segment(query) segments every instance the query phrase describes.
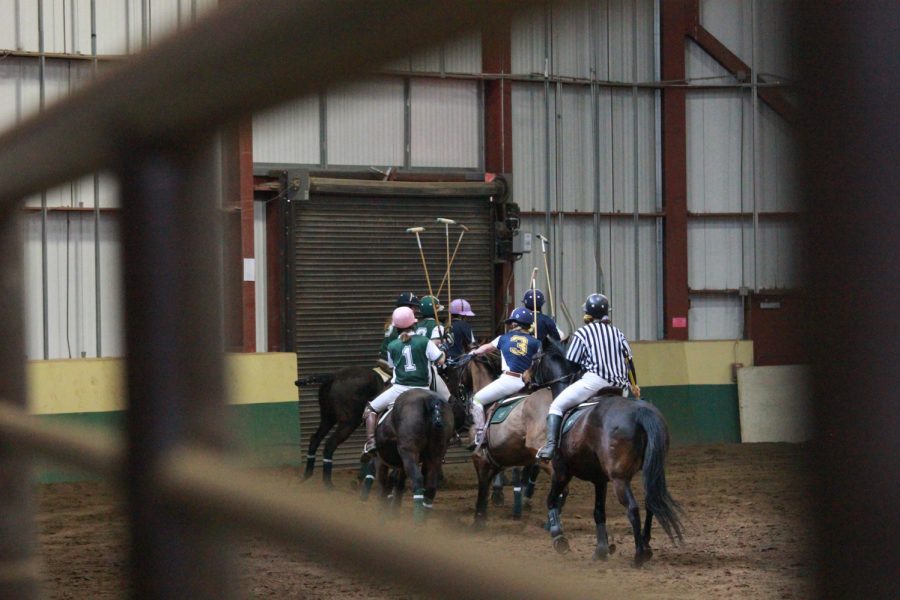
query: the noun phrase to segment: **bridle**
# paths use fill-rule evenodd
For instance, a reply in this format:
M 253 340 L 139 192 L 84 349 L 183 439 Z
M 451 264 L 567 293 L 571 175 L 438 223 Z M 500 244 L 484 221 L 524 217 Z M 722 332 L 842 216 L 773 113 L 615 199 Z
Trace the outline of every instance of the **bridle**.
M 538 380 L 542 372 L 541 366 L 546 353 L 542 349 L 534 356 L 531 366 L 529 370 L 532 374 L 531 383 L 531 387 L 535 389 L 541 389 L 549 387 L 557 383 L 564 382 L 569 384 L 583 374 L 583 369 L 574 370 L 567 374 L 560 376 L 548 381 Z

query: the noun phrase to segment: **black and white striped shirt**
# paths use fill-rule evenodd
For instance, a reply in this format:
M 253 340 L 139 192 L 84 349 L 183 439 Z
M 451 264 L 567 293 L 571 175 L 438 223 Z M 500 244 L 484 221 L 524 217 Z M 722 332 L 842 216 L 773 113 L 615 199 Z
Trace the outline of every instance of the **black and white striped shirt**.
M 593 322 L 579 329 L 573 334 L 567 350 L 566 356 L 569 360 L 582 365 L 586 370 L 598 375 L 613 385 L 624 387 L 628 385 L 628 369 L 626 360 L 632 356 L 632 351 L 623 333 L 617 328 L 607 323 Z

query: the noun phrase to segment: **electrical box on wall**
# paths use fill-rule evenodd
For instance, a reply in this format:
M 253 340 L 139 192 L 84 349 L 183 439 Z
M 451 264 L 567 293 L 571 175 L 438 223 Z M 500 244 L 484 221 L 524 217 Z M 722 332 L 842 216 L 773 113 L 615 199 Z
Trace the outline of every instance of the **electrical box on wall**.
M 524 254 L 530 253 L 532 250 L 532 233 L 518 230 L 513 232 L 512 243 L 512 253 L 518 257 Z

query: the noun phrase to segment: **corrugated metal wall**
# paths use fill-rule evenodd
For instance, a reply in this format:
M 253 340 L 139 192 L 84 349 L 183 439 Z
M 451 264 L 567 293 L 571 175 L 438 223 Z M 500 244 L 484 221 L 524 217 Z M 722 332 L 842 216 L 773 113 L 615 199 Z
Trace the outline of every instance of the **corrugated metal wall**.
M 626 85 L 655 80 L 654 4 L 651 0 L 610 2 L 582 2 L 525 17 L 513 25 L 512 66 L 514 74 L 547 74 L 547 81 L 514 83 L 512 90 L 513 132 L 513 198 L 525 213 L 522 230 L 551 237 L 550 261 L 555 294 L 570 311 L 573 322 L 567 322 L 558 306 L 557 317 L 569 332 L 581 319 L 580 306 L 587 295 L 598 290 L 610 295 L 616 324 L 632 339 L 658 338 L 658 301 L 657 218 L 657 173 L 656 92 Z M 524 292 L 533 265 L 541 268 L 540 287 L 547 286 L 538 243 L 534 253 L 516 264 L 517 298 Z M 561 80 L 556 76 L 581 80 Z M 635 207 L 641 215 L 634 219 Z
M 798 288 L 799 284 L 798 225 L 799 196 L 795 187 L 796 157 L 787 122 L 759 99 L 754 111 L 753 90 L 749 87 L 690 92 L 687 97 L 688 209 L 693 215 L 689 223 L 689 285 L 692 291 L 689 323 L 691 340 L 740 337 L 743 330 L 743 300 L 738 292 L 742 287 L 749 291 Z M 701 4 L 701 24 L 768 81 L 789 81 L 793 72 L 786 28 L 785 1 L 707 0 Z M 734 78 L 696 45 L 688 44 L 687 77 L 697 84 L 734 82 Z
M 536 76 L 535 82 L 512 82 L 514 200 L 523 207 L 523 230 L 550 235 L 554 288 L 578 321 L 578 307 L 586 294 L 600 289 L 611 294 L 616 321 L 632 339 L 655 339 L 659 334 L 659 208 L 657 92 L 651 88 L 632 88 L 629 83 L 656 81 L 655 0 L 602 0 L 578 2 L 519 19 L 512 31 L 513 73 Z M 741 329 L 739 288 L 790 288 L 798 286 L 796 219 L 787 214 L 798 209 L 791 136 L 786 122 L 760 101 L 756 114 L 748 88 L 688 92 L 688 200 L 690 213 L 714 213 L 691 219 L 689 234 L 689 285 L 693 288 L 690 336 L 697 339 L 735 336 Z M 481 70 L 480 34 L 389 64 L 377 79 L 288 105 L 254 119 L 254 157 L 257 164 L 484 168 L 482 82 L 452 75 L 477 76 Z M 98 344 L 89 333 L 97 317 L 93 301 L 93 215 L 74 212 L 68 216 L 50 211 L 47 219 L 48 357 L 94 355 Z M 701 23 L 766 78 L 790 79 L 793 62 L 785 33 L 784 0 L 706 0 L 701 3 Z M 38 2 L 0 1 L 0 131 L 40 109 L 41 59 L 17 54 L 39 51 Z M 97 45 L 100 56 L 131 53 L 156 42 L 215 5 L 217 0 L 95 0 Z M 44 51 L 81 56 L 46 59 L 43 80 L 45 103 L 51 103 L 91 79 L 91 0 L 43 0 Z M 102 354 L 121 354 L 118 330 L 119 310 L 113 259 L 117 245 L 114 213 L 100 214 Z M 43 241 L 41 215 L 27 215 L 28 356 L 43 356 Z M 47 208 L 93 208 L 95 182 L 91 177 L 46 193 Z M 688 71 L 693 83 L 735 81 L 697 47 L 688 43 Z M 113 209 L 118 201 L 114 185 L 100 177 L 96 191 L 100 206 Z M 520 297 L 531 266 L 542 262 L 536 253 L 517 264 Z M 754 199 L 760 215 L 754 232 L 753 219 L 735 214 L 752 212 Z M 81 313 L 72 308 L 74 290 L 80 290 Z M 59 259 L 52 248 L 68 249 L 70 260 Z M 42 198 L 28 198 L 28 206 L 40 207 Z M 69 309 L 60 308 L 68 290 Z M 634 220 L 635 197 L 640 217 Z
M 480 35 L 470 35 L 453 42 L 392 63 L 384 67 L 387 74 L 354 85 L 331 90 L 317 98 L 304 99 L 254 117 L 254 162 L 267 165 L 366 166 L 386 167 L 393 166 L 480 169 L 483 161 L 481 82 L 473 79 L 446 78 L 447 74 L 468 75 L 481 73 Z

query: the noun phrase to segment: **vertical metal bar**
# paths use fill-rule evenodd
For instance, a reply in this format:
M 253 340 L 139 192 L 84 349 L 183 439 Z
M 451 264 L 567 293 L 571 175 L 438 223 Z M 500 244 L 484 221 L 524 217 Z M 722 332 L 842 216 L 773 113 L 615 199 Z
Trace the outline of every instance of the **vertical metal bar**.
M 661 340 L 665 337 L 664 295 L 663 219 L 658 216 L 655 220 L 656 224 L 656 313 L 657 326 L 656 339 Z M 655 112 L 655 211 L 660 214 L 663 210 L 662 197 L 663 182 L 662 175 L 662 145 L 661 90 L 657 88 L 654 92 Z M 660 7 L 660 0 L 654 0 L 654 81 L 661 81 Z
M 411 113 L 411 81 L 409 77 L 404 77 L 403 82 L 404 106 L 404 143 L 404 167 L 408 169 L 411 165 L 411 133 L 412 126 L 411 122 L 412 118 Z
M 562 105 L 562 83 L 557 81 L 555 86 L 554 135 L 555 144 L 554 149 L 555 154 L 556 192 L 555 204 L 557 213 L 556 231 L 557 235 L 553 236 L 555 249 L 551 247 L 551 260 L 550 267 L 552 274 L 553 287 L 560 298 L 564 296 L 563 286 L 564 282 L 564 248 L 563 244 L 565 227 L 564 186 L 564 172 L 561 129 L 563 124 Z M 547 289 L 548 295 L 551 290 Z
M 40 567 L 36 541 L 35 510 L 32 490 L 30 457 L 0 440 L 0 588 L 2 597 L 26 600 L 35 600 L 40 597 L 39 581 Z M 0 312 L 5 317 L 0 320 L 0 334 L 4 342 L 0 345 L 0 401 L 22 408 L 26 408 L 23 290 L 23 245 L 17 211 L 7 211 L 0 225 Z
M 320 142 L 319 146 L 320 156 L 319 163 L 323 168 L 328 166 L 328 161 L 327 114 L 327 90 L 321 90 L 318 95 L 319 123 L 319 132 Z
M 898 356 L 900 352 L 900 319 L 896 316 L 900 297 L 900 264 L 897 260 L 896 226 L 900 219 L 898 156 L 900 152 L 898 105 L 900 101 L 900 83 L 894 75 L 900 68 L 896 29 L 900 17 L 900 3 L 866 3 L 818 2 L 798 3 L 794 29 L 801 35 L 791 54 L 800 68 L 800 89 L 804 108 L 797 111 L 802 137 L 803 194 L 808 212 L 805 256 L 810 262 L 805 294 L 810 303 L 808 348 L 813 359 L 814 389 L 817 434 L 808 463 L 813 467 L 815 531 L 816 587 L 810 594 L 824 599 L 889 598 L 895 595 L 900 556 L 895 547 L 900 530 L 900 515 L 897 505 L 900 476 L 900 439 L 895 430 L 900 418 Z M 836 383 L 852 380 L 850 387 Z
M 615 88 L 610 88 L 609 129 L 610 182 L 610 212 L 616 212 L 615 181 L 615 165 L 616 167 L 614 136 L 614 110 Z M 615 261 L 613 255 L 613 240 L 616 223 L 611 217 L 608 221 L 608 241 L 609 275 L 607 283 L 608 295 L 611 301 L 615 280 Z M 611 14 L 611 2 L 607 2 L 606 7 L 607 61 L 606 67 L 607 79 L 612 80 L 611 57 L 611 35 L 610 26 L 612 21 Z
M 635 319 L 635 334 L 634 339 L 641 339 L 641 298 L 640 275 L 640 221 L 639 194 L 640 190 L 639 155 L 639 144 L 640 138 L 638 130 L 639 125 L 638 110 L 638 45 L 637 41 L 638 29 L 637 25 L 638 15 L 638 2 L 632 2 L 632 90 L 633 126 L 633 194 L 634 262 L 635 289 L 634 293 Z
M 482 171 L 487 171 L 486 163 L 485 136 L 486 132 L 485 123 L 485 114 L 486 110 L 485 101 L 485 79 L 480 79 L 477 83 L 477 131 L 482 133 L 478 137 L 478 142 L 476 162 L 477 168 Z M 501 138 L 500 143 L 502 149 L 503 141 Z M 502 114 L 502 103 L 501 105 L 501 116 Z M 501 87 L 503 82 L 501 79 Z
M 149 46 L 150 41 L 149 22 L 150 15 L 149 0 L 141 0 L 141 34 L 142 32 L 141 46 L 142 50 L 146 50 Z
M 551 239 L 551 265 L 553 255 L 555 251 L 556 238 L 552 235 L 551 212 L 551 193 L 550 184 L 551 174 L 550 151 L 550 129 L 552 122 L 550 108 L 550 83 L 549 79 L 551 55 L 550 56 L 551 21 L 550 14 L 551 8 L 548 2 L 544 12 L 544 77 L 545 143 L 545 212 L 545 235 Z
M 140 600 L 180 597 L 210 599 L 231 597 L 234 586 L 230 580 L 228 538 L 220 528 L 206 526 L 162 503 L 152 481 L 162 455 L 185 442 L 218 449 L 225 445 L 222 318 L 221 313 L 221 257 L 213 249 L 221 247 L 221 215 L 216 206 L 212 144 L 194 142 L 169 145 L 166 151 L 155 148 L 129 148 L 129 164 L 120 166 L 123 200 L 123 238 L 126 309 L 126 336 L 128 352 L 128 408 L 126 422 L 129 446 L 127 484 L 132 536 L 133 597 Z
M 42 276 L 42 315 L 43 337 L 43 359 L 49 359 L 49 289 L 48 246 L 47 231 L 48 211 L 46 191 L 41 191 L 41 222 Z M 38 0 L 38 24 L 39 64 L 39 110 L 43 111 L 45 104 L 45 95 L 46 63 L 44 33 L 44 0 Z
M 131 0 L 123 0 L 124 4 L 125 20 L 125 44 L 126 54 L 130 54 L 132 49 L 131 48 Z
M 15 0 L 14 7 L 14 41 L 16 50 L 23 50 L 21 31 L 21 0 Z
M 754 291 L 758 292 L 760 288 L 758 265 L 759 214 L 758 163 L 757 159 L 759 142 L 758 119 L 759 106 L 758 83 L 757 44 L 756 40 L 757 20 L 756 0 L 751 0 L 750 6 L 751 14 L 751 104 L 752 108 L 751 119 L 752 126 L 751 151 L 751 167 L 753 222 L 753 263 Z
M 99 173 L 95 172 L 93 176 L 94 208 L 93 214 L 94 218 L 94 257 L 95 279 L 95 313 L 96 335 L 96 355 L 99 359 L 102 355 L 102 347 L 101 274 L 100 229 L 100 205 L 99 190 L 100 186 Z M 96 0 L 91 0 L 90 6 L 91 26 L 91 38 L 92 70 L 94 78 L 98 76 L 97 44 L 96 7 Z
M 595 3 L 590 3 L 588 7 L 589 13 L 589 46 L 591 55 L 590 64 L 591 121 L 592 137 L 592 163 L 594 168 L 593 211 L 593 228 L 596 283 L 596 290 L 603 294 L 604 287 L 601 246 L 600 240 L 601 224 L 600 214 L 601 210 L 600 143 L 599 126 L 599 106 L 597 78 L 597 53 L 598 49 L 597 38 L 598 17 Z

